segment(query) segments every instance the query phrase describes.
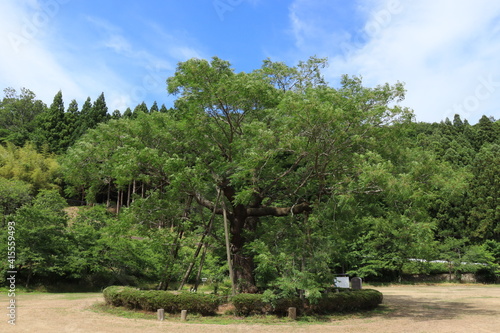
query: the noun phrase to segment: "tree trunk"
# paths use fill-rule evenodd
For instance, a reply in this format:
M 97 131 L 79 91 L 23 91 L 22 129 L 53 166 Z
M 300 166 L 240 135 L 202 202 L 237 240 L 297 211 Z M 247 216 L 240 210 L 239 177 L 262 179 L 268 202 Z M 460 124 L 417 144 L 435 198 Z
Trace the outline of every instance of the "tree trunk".
M 231 244 L 233 255 L 233 262 L 234 278 L 240 292 L 247 293 L 256 293 L 258 289 L 255 282 L 254 271 L 255 266 L 252 254 L 245 252 L 244 247 L 248 241 L 243 235 L 244 231 L 251 233 L 255 231 L 256 223 L 256 218 L 247 216 L 245 207 L 235 207 L 234 211 L 233 219 L 230 219 L 231 223 Z
M 32 276 L 32 269 L 30 269 L 32 268 L 28 269 L 28 274 L 26 283 L 25 287 L 28 288 L 29 288 L 30 281 Z
M 229 239 L 229 228 L 227 216 L 227 212 L 224 203 L 223 204 L 223 213 L 224 227 L 225 241 L 226 249 L 227 261 L 230 278 L 232 290 L 232 296 L 234 296 L 236 292 L 236 287 L 232 256 L 231 253 L 231 247 Z
M 124 192 L 125 191 L 121 190 L 120 201 L 120 207 L 122 208 L 124 204 Z
M 136 180 L 133 180 L 133 188 L 132 193 L 135 194 L 136 192 Z
M 121 190 L 118 190 L 117 199 L 117 216 L 120 212 L 121 204 Z
M 127 207 L 130 207 L 131 199 L 131 184 L 128 185 L 127 198 Z
M 252 253 L 245 251 L 244 247 L 252 240 L 245 238 L 244 234 L 249 238 L 256 231 L 259 219 L 259 217 L 270 216 L 278 217 L 293 214 L 300 214 L 312 211 L 312 207 L 306 202 L 302 202 L 289 207 L 272 207 L 262 206 L 258 199 L 251 205 L 247 206 L 240 204 L 234 204 L 235 200 L 235 190 L 229 184 L 229 180 L 221 183 L 221 189 L 225 198 L 229 204 L 227 205 L 228 219 L 230 223 L 230 244 L 233 260 L 232 260 L 234 276 L 237 285 L 240 292 L 249 293 L 256 293 L 258 289 L 255 282 L 254 271 L 255 266 Z M 220 208 L 197 192 L 193 192 L 192 195 L 200 205 L 214 211 L 217 214 L 222 215 L 224 210 Z
M 252 239 L 246 239 L 243 235 L 252 235 L 256 230 L 258 225 L 259 217 L 264 216 L 285 216 L 291 213 L 298 214 L 309 212 L 311 208 L 308 203 L 303 203 L 290 207 L 283 208 L 273 207 L 248 207 L 241 205 L 234 206 L 231 222 L 231 245 L 233 253 L 233 262 L 235 279 L 240 292 L 247 293 L 257 293 L 258 289 L 255 282 L 254 270 L 255 266 L 252 254 L 245 250 L 244 247 Z
M 111 189 L 111 182 L 112 182 L 110 178 L 109 180 L 107 194 L 107 198 L 106 207 L 108 208 L 110 207 L 110 203 Z

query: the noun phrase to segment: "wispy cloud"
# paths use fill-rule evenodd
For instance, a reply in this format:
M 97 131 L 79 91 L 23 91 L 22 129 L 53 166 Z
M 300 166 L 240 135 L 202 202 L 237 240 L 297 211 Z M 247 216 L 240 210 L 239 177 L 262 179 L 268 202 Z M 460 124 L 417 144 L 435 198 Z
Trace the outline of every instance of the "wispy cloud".
M 6 1 L 0 3 L 0 50 L 0 85 L 4 88 L 10 86 L 15 88 L 26 87 L 34 91 L 40 99 L 49 104 L 58 90 L 62 90 L 66 104 L 73 98 L 82 103 L 88 96 L 95 98 L 104 91 L 110 111 L 118 108 L 122 111 L 127 107 L 133 107 L 143 101 L 151 101 L 159 97 L 161 102 L 168 98 L 165 89 L 165 81 L 168 76 L 172 75 L 177 62 L 195 56 L 201 56 L 198 51 L 174 36 L 167 34 L 161 27 L 144 24 L 141 28 L 139 39 L 126 30 L 130 27 L 123 27 L 107 19 L 94 16 L 86 16 L 74 17 L 81 24 L 85 24 L 85 29 L 68 32 L 58 26 L 60 15 L 64 15 L 64 1 L 52 1 L 60 7 L 54 9 L 49 13 L 44 1 L 30 0 L 18 3 Z M 20 44 L 14 44 L 9 36 L 13 34 L 22 38 Z M 155 35 L 155 39 L 147 41 L 150 35 Z M 46 20 L 40 23 L 36 21 L 40 17 Z M 32 24 L 35 19 L 34 29 L 27 25 Z
M 49 102 L 58 90 L 63 88 L 71 95 L 80 97 L 83 93 L 82 88 L 60 64 L 47 48 L 46 41 L 46 31 L 51 29 L 51 20 L 55 20 L 55 16 L 51 16 L 44 12 L 37 1 L 30 1 L 17 3 L 6 1 L 0 3 L 0 31 L 2 32 L 0 40 L 0 81 L 3 87 L 11 86 L 17 89 L 23 87 L 31 89 L 44 101 Z
M 350 35 L 346 26 L 346 21 L 351 26 L 355 24 L 357 19 L 353 13 L 349 11 L 350 6 L 338 0 L 331 1 L 325 0 L 295 0 L 289 7 L 289 17 L 291 25 L 291 33 L 297 48 L 303 52 L 313 49 L 316 49 L 319 53 L 324 52 L 330 52 L 336 49 L 341 42 Z
M 363 75 L 366 83 L 371 85 L 389 82 L 404 81 L 408 90 L 407 98 L 404 104 L 414 109 L 417 115 L 417 120 L 430 121 L 439 121 L 456 111 L 466 118 L 475 120 L 483 114 L 499 116 L 498 109 L 493 106 L 500 104 L 500 94 L 490 94 L 489 98 L 480 100 L 479 103 L 463 101 L 468 96 L 473 96 L 481 80 L 488 79 L 500 82 L 500 66 L 496 57 L 500 52 L 500 3 L 494 0 L 486 0 L 474 2 L 439 1 L 423 0 L 413 2 L 393 0 L 389 1 L 359 1 L 357 11 L 365 14 L 365 24 L 347 34 L 343 35 L 337 45 L 319 44 L 319 48 L 300 49 L 302 53 L 318 53 L 330 56 L 329 79 L 336 80 L 342 73 Z M 292 17 L 301 15 L 299 6 L 291 7 L 291 26 L 296 27 L 306 26 L 322 39 L 330 39 L 329 31 L 316 24 L 313 16 L 299 25 Z M 296 29 L 296 41 L 304 39 L 306 29 Z M 322 18 L 325 14 L 318 11 L 315 16 Z M 303 0 L 297 0 L 295 4 L 301 4 Z
M 157 52 L 165 55 L 174 62 L 184 61 L 193 58 L 206 58 L 206 56 L 202 50 L 203 48 L 195 38 L 183 31 L 166 31 L 160 24 L 152 22 L 143 22 L 148 27 L 150 42 L 152 44 L 157 45 Z
M 125 87 L 121 93 L 114 96 L 111 100 L 111 105 L 115 108 L 122 110 L 129 106 L 133 107 L 147 99 L 151 95 L 164 95 L 164 99 L 168 99 L 165 90 L 165 84 L 166 78 L 172 75 L 178 61 L 184 61 L 192 57 L 200 57 L 200 53 L 177 37 L 168 33 L 159 25 L 149 22 L 141 22 L 142 33 L 139 42 L 126 36 L 126 32 L 120 27 L 100 18 L 88 17 L 87 20 L 99 30 L 100 40 L 96 41 L 100 47 L 115 54 L 109 56 L 108 60 L 116 57 L 127 63 L 128 67 L 117 69 L 118 72 L 125 71 L 122 77 L 129 76 L 132 71 L 136 79 Z
M 95 17 L 87 16 L 86 19 L 95 30 L 98 31 L 101 36 L 101 40 L 99 40 L 99 46 L 103 47 L 108 48 L 119 54 L 128 56 L 132 55 L 132 46 L 130 42 L 123 36 L 123 32 L 119 27 L 112 24 L 105 20 Z

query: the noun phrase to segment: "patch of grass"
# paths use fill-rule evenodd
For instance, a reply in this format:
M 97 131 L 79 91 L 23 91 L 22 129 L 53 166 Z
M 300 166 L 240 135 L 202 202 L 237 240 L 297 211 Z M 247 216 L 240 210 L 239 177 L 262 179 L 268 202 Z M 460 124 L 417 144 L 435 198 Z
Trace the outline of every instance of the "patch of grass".
M 35 290 L 30 288 L 25 288 L 24 286 L 20 285 L 16 285 L 16 294 L 19 293 L 24 293 L 39 292 Z M 5 287 L 0 287 L 0 293 L 7 293 L 9 290 L 9 288 Z
M 190 323 L 203 324 L 216 324 L 220 325 L 239 324 L 259 324 L 270 325 L 289 324 L 295 322 L 287 318 L 281 318 L 274 315 L 258 315 L 246 317 L 240 317 L 232 315 L 221 315 L 211 316 L 189 315 L 188 313 L 188 320 Z M 174 320 L 178 320 L 176 315 Z
M 382 304 L 373 310 L 360 312 L 357 314 L 364 318 L 388 315 L 396 311 L 392 308 L 384 304 Z
M 16 285 L 16 292 L 15 290 L 16 295 L 29 294 L 47 294 L 47 292 L 39 291 L 31 289 L 27 289 L 23 287 L 17 287 Z M 7 288 L 0 288 L 0 295 L 6 295 L 9 293 L 9 289 Z
M 186 323 L 197 324 L 215 324 L 219 325 L 242 324 L 279 325 L 287 325 L 294 324 L 298 325 L 321 324 L 330 324 L 346 320 L 357 319 L 363 319 L 386 315 L 395 311 L 384 305 L 380 305 L 377 309 L 369 311 L 361 311 L 357 312 L 332 315 L 320 315 L 300 316 L 295 321 L 285 317 L 281 317 L 274 315 L 256 315 L 245 317 L 236 316 L 232 314 L 219 314 L 212 316 L 204 316 L 197 314 L 188 313 L 187 319 Z M 125 318 L 134 319 L 157 320 L 157 313 L 139 310 L 133 310 L 122 307 L 116 307 L 108 305 L 103 302 L 91 305 L 90 310 L 99 313 L 104 313 Z M 180 314 L 169 314 L 165 313 L 165 321 L 176 322 L 180 322 Z
M 157 318 L 155 313 L 143 311 L 130 310 L 123 307 L 117 307 L 109 306 L 103 302 L 101 303 L 97 303 L 91 306 L 89 309 L 94 312 L 100 313 L 104 313 L 116 316 L 121 317 L 132 319 L 141 319 L 156 320 Z
M 436 305 L 437 306 L 429 305 L 423 305 L 422 307 L 425 309 L 435 310 L 439 310 L 443 309 L 441 307 Z
M 92 297 L 102 297 L 102 293 L 61 293 L 60 295 L 64 296 L 63 297 L 63 299 L 70 300 L 75 300 L 87 298 Z
M 63 293 L 92 293 L 101 292 L 100 288 L 93 288 L 83 287 L 76 285 L 66 284 L 62 284 L 55 286 L 48 286 L 42 285 L 32 286 L 27 288 L 23 285 L 18 284 L 16 287 L 16 292 L 21 293 L 45 293 L 43 294 L 52 293 L 56 294 Z M 10 289 L 6 287 L 0 287 L 0 292 L 5 292 Z

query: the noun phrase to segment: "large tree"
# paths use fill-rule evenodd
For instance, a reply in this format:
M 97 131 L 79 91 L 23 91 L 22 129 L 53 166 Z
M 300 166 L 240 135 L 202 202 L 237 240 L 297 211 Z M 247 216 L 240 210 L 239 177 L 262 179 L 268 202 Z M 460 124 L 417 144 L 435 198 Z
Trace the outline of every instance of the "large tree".
M 0 140 L 12 142 L 17 145 L 23 145 L 27 140 L 34 140 L 33 133 L 37 127 L 35 120 L 37 116 L 46 110 L 46 105 L 41 101 L 36 99 L 36 95 L 30 90 L 22 87 L 20 96 L 13 87 L 4 89 L 5 96 L 0 103 Z
M 109 118 L 108 110 L 105 99 L 104 94 L 102 92 L 92 105 L 90 97 L 88 97 L 82 107 L 79 117 L 79 127 L 77 132 L 79 136 L 83 135 L 87 130 L 95 128 L 99 123 L 107 121 Z
M 67 130 L 68 125 L 67 122 L 67 118 L 65 114 L 64 104 L 61 90 L 55 96 L 53 102 L 47 110 L 38 116 L 38 125 L 37 132 L 40 134 L 37 136 L 38 144 L 47 144 L 51 151 L 59 154 L 65 151 L 71 142 L 71 135 Z
M 399 107 L 388 107 L 391 102 L 403 100 L 404 90 L 401 84 L 380 86 L 372 89 L 363 87 L 360 78 L 343 77 L 339 89 L 329 87 L 323 80 L 320 70 L 327 63 L 322 59 L 312 58 L 293 67 L 267 60 L 261 69 L 250 73 L 235 73 L 227 62 L 214 57 L 211 62 L 194 59 L 179 64 L 175 75 L 168 80 L 168 91 L 179 96 L 176 106 L 189 123 L 190 135 L 198 141 L 196 157 L 196 179 L 184 187 L 201 205 L 222 214 L 223 210 L 213 205 L 214 189 L 219 189 L 223 195 L 229 221 L 235 276 L 245 291 L 255 291 L 254 265 L 251 253 L 245 247 L 254 237 L 260 218 L 268 216 L 277 217 L 311 212 L 322 200 L 357 177 L 358 173 L 353 160 L 355 153 L 365 151 L 374 145 L 379 128 L 408 114 Z M 363 191 L 373 190 L 366 187 Z
M 220 215 L 226 214 L 229 223 L 230 243 L 235 277 L 242 291 L 256 291 L 254 253 L 249 246 L 270 223 L 280 223 L 279 217 L 304 215 L 303 219 L 296 219 L 297 228 L 306 228 L 308 214 L 340 190 L 376 193 L 381 190 L 369 184 L 361 184 L 359 189 L 351 185 L 360 174 L 358 154 L 365 152 L 380 144 L 377 140 L 384 126 L 407 118 L 411 114 L 397 106 L 388 106 L 404 98 L 403 84 L 377 86 L 373 88 L 363 87 L 360 78 L 344 76 L 338 89 L 328 86 L 322 77 L 320 69 L 327 65 L 324 59 L 312 58 L 293 67 L 267 60 L 260 69 L 250 73 L 235 73 L 228 62 L 214 57 L 211 61 L 193 59 L 180 63 L 174 76 L 168 79 L 168 91 L 178 96 L 174 109 L 167 113 L 142 114 L 135 120 L 124 119 L 106 124 L 88 134 L 70 151 L 65 164 L 67 171 L 78 165 L 79 173 L 71 173 L 82 187 L 86 181 L 81 176 L 92 178 L 93 188 L 114 184 L 120 189 L 135 188 L 138 182 L 147 188 L 162 192 L 177 191 L 176 201 L 191 197 L 201 206 Z M 217 203 L 218 192 L 222 197 L 221 203 Z M 85 171 L 84 165 L 89 165 L 89 172 Z

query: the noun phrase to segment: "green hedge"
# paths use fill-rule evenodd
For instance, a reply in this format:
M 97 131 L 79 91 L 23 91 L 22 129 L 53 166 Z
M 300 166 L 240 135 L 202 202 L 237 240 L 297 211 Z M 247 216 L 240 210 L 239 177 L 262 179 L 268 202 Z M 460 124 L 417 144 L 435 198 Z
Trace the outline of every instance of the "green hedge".
M 253 314 L 263 314 L 270 311 L 271 307 L 263 301 L 263 294 L 239 294 L 231 297 L 231 301 L 235 308 L 235 315 L 240 316 L 247 316 Z
M 304 312 L 311 314 L 331 314 L 341 312 L 345 312 L 374 309 L 382 303 L 383 295 L 378 291 L 370 289 L 364 289 L 362 290 L 357 290 L 323 294 L 317 303 L 311 304 L 306 300 L 304 303 L 299 297 L 284 298 L 276 300 L 272 304 L 265 301 L 263 294 L 240 294 L 232 297 L 231 300 L 235 308 L 235 314 L 241 316 L 247 316 L 253 314 L 257 314 L 272 313 L 285 316 L 289 307 L 296 307 L 299 313 Z
M 237 294 L 230 299 L 235 308 L 235 315 L 242 316 L 247 316 L 253 314 L 263 314 L 270 313 L 282 316 L 288 314 L 288 307 L 294 307 L 298 309 L 299 313 L 303 308 L 303 301 L 298 297 L 291 297 L 274 299 L 273 301 L 266 301 L 264 295 L 260 294 Z
M 176 294 L 167 291 L 145 290 L 140 290 L 130 287 L 112 286 L 104 289 L 103 293 L 106 303 L 115 306 L 123 306 L 132 309 L 140 309 L 148 311 L 157 311 L 157 309 L 163 309 L 168 313 L 179 313 L 183 310 L 187 310 L 191 313 L 198 313 L 204 315 L 214 315 L 221 303 L 220 298 L 214 295 L 210 295 L 184 292 Z
M 289 307 L 296 307 L 299 313 L 305 312 L 311 314 L 330 314 L 334 313 L 374 309 L 382 302 L 384 296 L 380 292 L 370 289 L 346 291 L 338 293 L 324 293 L 317 303 L 312 304 L 297 297 L 279 298 L 272 301 L 266 301 L 263 294 L 240 294 L 232 297 L 231 301 L 235 308 L 235 315 L 242 316 L 271 313 L 285 316 Z M 216 313 L 218 306 L 222 303 L 220 297 L 213 295 L 190 293 L 185 292 L 176 294 L 164 291 L 150 291 L 140 290 L 130 287 L 113 286 L 104 289 L 103 293 L 106 303 L 115 306 L 122 306 L 132 309 L 140 309 L 148 311 L 155 311 L 161 308 L 168 313 L 179 313 L 183 310 L 204 315 L 212 315 Z
M 363 310 L 368 310 L 376 308 L 383 300 L 383 295 L 379 291 L 371 289 L 364 289 L 360 290 L 355 290 L 336 293 L 329 293 L 325 294 L 320 298 L 318 303 L 309 305 L 309 311 L 316 314 L 330 314 L 340 312 L 347 312 Z

